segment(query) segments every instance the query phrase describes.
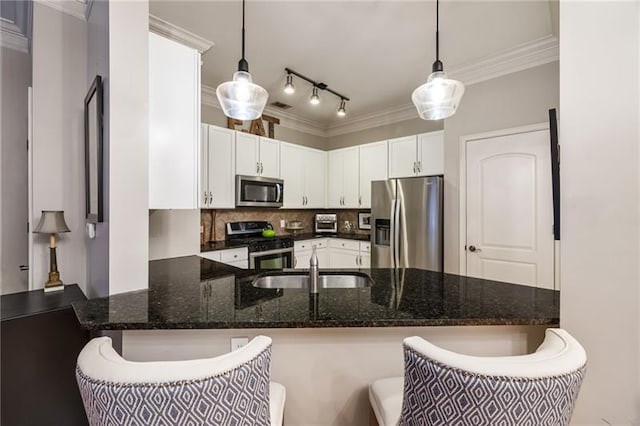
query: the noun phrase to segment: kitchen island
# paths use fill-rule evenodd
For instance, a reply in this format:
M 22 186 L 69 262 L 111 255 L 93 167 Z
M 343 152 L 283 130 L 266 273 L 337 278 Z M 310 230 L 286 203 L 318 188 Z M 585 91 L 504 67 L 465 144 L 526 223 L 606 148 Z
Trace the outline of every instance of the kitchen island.
M 267 335 L 273 339 L 271 379 L 285 385 L 287 389 L 285 412 L 286 425 L 368 425 L 368 384 L 378 378 L 403 375 L 402 338 L 418 334 L 449 350 L 476 355 L 517 355 L 533 351 L 542 341 L 545 328 L 559 324 L 559 292 L 511 284 L 412 269 L 394 271 L 385 269 L 353 270 L 369 274 L 374 282 L 370 287 L 342 289 L 321 289 L 315 298 L 305 289 L 262 289 L 251 286 L 257 271 L 244 270 L 195 256 L 149 262 L 149 289 L 73 304 L 82 327 L 99 333 L 104 330 L 121 330 L 123 357 L 135 361 L 174 360 L 216 356 L 229 351 L 231 338 Z
M 336 289 L 321 289 L 316 297 L 310 297 L 308 289 L 271 289 L 255 288 L 252 283 L 257 271 L 243 270 L 196 256 L 150 261 L 149 276 L 149 289 L 75 303 L 74 309 L 83 328 L 91 330 L 216 329 L 271 328 L 447 326 L 492 325 L 542 325 L 553 326 L 559 324 L 559 292 L 550 290 L 415 269 L 364 269 L 356 270 L 371 276 L 373 283 L 371 287 Z

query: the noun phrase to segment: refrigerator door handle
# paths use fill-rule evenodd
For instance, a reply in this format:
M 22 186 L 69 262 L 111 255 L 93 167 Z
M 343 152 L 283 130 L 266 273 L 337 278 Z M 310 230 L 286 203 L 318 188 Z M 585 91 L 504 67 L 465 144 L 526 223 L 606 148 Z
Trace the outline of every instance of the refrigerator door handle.
M 400 262 L 400 220 L 401 200 L 397 199 L 395 203 L 394 219 L 393 224 L 394 228 L 393 232 L 394 244 L 394 248 L 393 252 L 395 269 L 401 267 Z
M 389 242 L 390 246 L 391 262 L 391 267 L 395 269 L 396 267 L 396 245 L 395 247 L 396 237 L 395 233 L 396 225 L 396 214 L 395 216 L 397 199 L 391 199 L 390 226 L 390 235 Z

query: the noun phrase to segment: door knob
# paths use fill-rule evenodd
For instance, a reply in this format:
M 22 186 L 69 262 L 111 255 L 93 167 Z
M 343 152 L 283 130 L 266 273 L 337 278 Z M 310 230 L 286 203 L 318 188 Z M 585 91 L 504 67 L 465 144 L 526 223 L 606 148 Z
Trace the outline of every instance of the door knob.
M 471 252 L 480 252 L 483 251 L 479 248 L 476 248 L 476 247 L 472 245 L 468 247 L 468 250 Z

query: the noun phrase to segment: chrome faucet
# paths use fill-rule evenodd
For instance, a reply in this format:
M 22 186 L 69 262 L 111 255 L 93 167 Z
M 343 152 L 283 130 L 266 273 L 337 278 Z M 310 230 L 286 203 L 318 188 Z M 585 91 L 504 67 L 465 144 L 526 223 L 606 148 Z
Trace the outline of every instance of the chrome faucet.
M 319 293 L 319 271 L 318 258 L 316 252 L 316 246 L 313 246 L 312 253 L 310 260 L 309 281 L 309 289 L 310 293 Z

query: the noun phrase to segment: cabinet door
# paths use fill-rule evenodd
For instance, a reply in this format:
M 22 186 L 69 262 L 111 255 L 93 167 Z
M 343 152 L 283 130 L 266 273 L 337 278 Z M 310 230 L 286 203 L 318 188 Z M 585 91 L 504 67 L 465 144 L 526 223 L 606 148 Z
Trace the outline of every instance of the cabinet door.
M 360 263 L 361 263 L 360 267 L 363 268 L 370 268 L 371 263 L 370 256 L 368 253 L 366 254 L 361 254 L 360 259 Z
M 236 173 L 239 175 L 258 176 L 259 172 L 259 136 L 241 132 L 236 132 Z
M 358 208 L 360 200 L 359 177 L 359 149 L 356 145 L 356 147 L 345 149 L 343 152 L 343 160 L 342 164 L 343 170 L 343 207 L 346 208 Z
M 200 204 L 200 193 L 199 189 L 200 115 L 199 95 L 200 91 L 200 54 L 195 50 L 150 32 L 149 37 L 149 126 L 150 130 L 149 147 L 149 209 L 197 209 Z
M 329 261 L 331 269 L 338 269 L 355 268 L 359 266 L 357 262 L 359 256 L 359 252 L 355 251 L 339 249 L 331 248 L 329 251 Z
M 234 165 L 235 151 L 235 132 L 231 130 L 215 126 L 208 126 L 209 155 L 208 158 L 209 180 L 208 185 L 210 193 L 209 206 L 212 208 L 235 208 L 235 169 Z
M 310 260 L 311 256 L 311 251 L 303 251 L 305 252 L 295 253 L 294 256 L 294 269 L 308 269 L 309 267 Z
M 343 164 L 344 156 L 342 150 L 335 150 L 333 151 L 329 151 L 328 156 L 327 179 L 328 186 L 327 191 L 327 208 L 342 208 L 343 186 Z
M 329 255 L 329 251 L 326 247 L 322 249 L 318 249 L 317 252 L 318 262 L 319 268 L 324 268 L 324 269 L 332 267 L 330 261 Z
M 415 176 L 417 169 L 417 136 L 409 136 L 405 137 L 389 140 L 389 178 L 410 177 Z
M 306 202 L 305 208 L 325 208 L 326 184 L 326 152 L 305 148 L 304 153 L 305 158 L 304 179 Z
M 280 147 L 282 162 L 280 174 L 284 182 L 283 208 L 302 208 L 304 203 L 304 166 L 304 151 L 302 147 L 286 143 L 282 143 Z
M 371 182 L 377 180 L 386 180 L 388 176 L 388 145 L 386 141 L 359 146 L 360 152 L 359 163 L 360 167 L 359 184 L 360 187 L 359 192 L 360 196 L 359 203 L 360 208 L 371 208 Z
M 280 141 L 264 137 L 260 137 L 260 156 L 259 160 L 260 164 L 260 175 L 265 177 L 278 178 L 280 177 Z
M 418 175 L 424 176 L 433 175 L 444 174 L 444 131 L 438 131 L 418 135 Z
M 200 208 L 209 208 L 209 169 L 208 132 L 208 124 L 201 124 L 200 131 L 200 183 L 199 200 Z

